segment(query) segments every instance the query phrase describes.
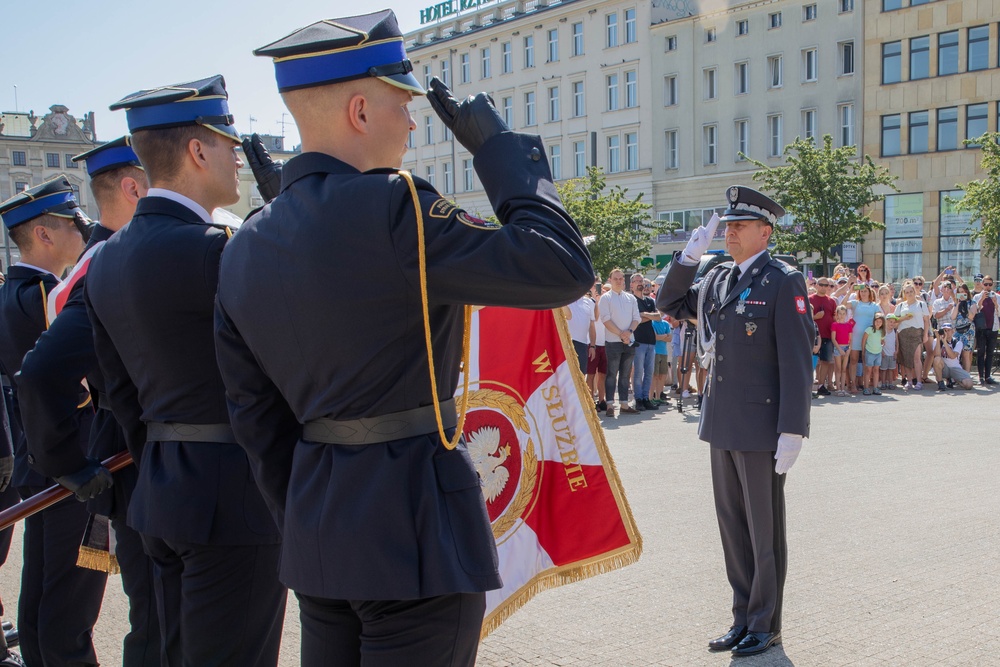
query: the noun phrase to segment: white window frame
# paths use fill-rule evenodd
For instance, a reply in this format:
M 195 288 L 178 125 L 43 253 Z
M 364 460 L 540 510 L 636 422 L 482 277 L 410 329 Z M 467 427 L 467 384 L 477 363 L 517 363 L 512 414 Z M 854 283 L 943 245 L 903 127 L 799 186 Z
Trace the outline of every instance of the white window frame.
M 574 156 L 574 178 L 580 178 L 585 176 L 587 167 L 586 160 L 586 142 L 581 140 L 573 142 Z
M 802 22 L 808 22 L 815 21 L 817 17 L 817 5 L 814 3 L 810 4 L 803 5 L 803 17 Z
M 432 163 L 432 165 L 427 165 L 425 169 L 425 180 L 432 185 L 436 187 L 435 182 L 435 167 Z
M 469 53 L 462 53 L 460 56 L 460 75 L 462 84 L 466 84 L 471 83 L 471 59 Z
M 431 64 L 426 64 L 423 66 L 424 82 L 424 88 L 428 90 L 430 89 L 430 82 L 433 77 L 432 66 Z
M 839 13 L 846 13 L 853 12 L 855 3 L 854 0 L 839 0 Z
M 585 92 L 585 86 L 584 81 L 573 81 L 571 85 L 573 101 L 573 117 L 582 117 L 586 115 Z
M 535 91 L 525 91 L 524 96 L 525 126 L 529 127 L 537 124 L 536 109 L 536 96 Z
M 745 155 L 749 154 L 749 119 L 739 119 L 734 122 L 734 133 L 736 150 L 734 156 L 734 161 L 739 162 L 745 161 L 747 158 L 741 157 L 741 153 Z
M 615 111 L 619 109 L 619 77 L 618 73 L 606 74 L 606 89 L 607 93 L 606 100 L 607 104 L 606 111 Z
M 553 180 L 559 180 L 562 178 L 561 173 L 561 144 L 553 144 L 548 147 L 548 151 L 551 174 L 552 174 Z
M 782 19 L 781 12 L 780 11 L 776 12 L 768 14 L 768 23 L 769 29 L 776 29 L 780 28 L 782 23 Z
M 484 79 L 491 78 L 491 47 L 488 46 L 481 49 L 481 78 Z
M 624 136 L 625 140 L 625 171 L 634 171 L 639 169 L 639 158 L 638 153 L 639 149 L 638 140 L 638 132 L 626 132 Z
M 501 99 L 501 113 L 505 123 L 511 128 L 514 129 L 513 114 L 513 96 L 508 96 Z
M 501 74 L 507 74 L 512 73 L 513 69 L 512 56 L 512 42 L 508 41 L 501 43 L 501 53 L 502 67 Z
M 424 137 L 425 141 L 425 145 L 430 145 L 434 144 L 433 119 L 433 115 L 428 115 L 424 117 L 425 136 Z
M 816 82 L 818 79 L 818 51 L 816 47 L 811 47 L 802 50 L 802 82 L 807 83 Z
M 749 93 L 749 71 L 750 73 L 749 61 L 742 61 L 734 64 L 734 95 L 743 95 Z
M 444 162 L 443 166 L 444 184 L 444 194 L 454 194 L 454 188 L 452 168 L 452 163 L 450 162 Z
M 549 122 L 554 122 L 560 120 L 560 110 L 559 87 L 558 85 L 547 88 L 548 110 L 548 118 Z
M 840 129 L 839 137 L 840 141 L 840 146 L 845 146 L 856 145 L 854 141 L 854 126 L 855 122 L 854 117 L 854 103 L 846 103 L 838 105 L 838 121 Z
M 472 158 L 463 159 L 464 192 L 470 192 L 475 189 L 474 178 L 474 167 Z
M 664 106 L 674 106 L 678 105 L 679 101 L 678 76 L 679 75 L 673 74 L 665 77 L 664 84 Z
M 546 62 L 559 62 L 558 41 L 558 29 L 549 29 L 547 35 L 548 58 Z
M 749 34 L 749 19 L 741 19 L 736 22 L 736 36 L 738 37 L 745 36 Z
M 707 166 L 718 164 L 718 124 L 709 124 L 703 126 L 703 164 Z
M 717 68 L 713 67 L 703 69 L 703 99 L 708 100 L 713 100 L 718 98 L 718 73 Z
M 839 76 L 849 76 L 854 75 L 856 68 L 856 61 L 855 40 L 846 40 L 838 43 L 839 65 Z
M 585 54 L 584 45 L 584 37 L 583 22 L 572 23 L 571 31 L 572 35 L 572 56 L 581 56 Z
M 814 108 L 802 110 L 802 138 L 807 139 L 811 138 L 815 139 L 817 136 L 817 110 Z
M 534 42 L 533 35 L 525 35 L 523 38 L 523 43 L 524 69 L 535 67 L 534 46 Z
M 772 114 L 767 116 L 768 130 L 768 157 L 774 158 L 781 156 L 784 148 L 783 135 L 783 120 L 781 114 Z
M 679 168 L 679 142 L 678 129 L 665 130 L 665 169 L 672 170 Z
M 677 50 L 677 35 L 670 35 L 665 38 L 665 52 L 671 52 Z
M 634 108 L 638 107 L 638 95 L 637 72 L 636 70 L 629 70 L 625 72 L 625 108 Z
M 625 44 L 637 42 L 637 33 L 636 10 L 635 8 L 629 8 L 624 11 L 625 33 Z
M 713 27 L 706 28 L 704 33 L 705 37 L 705 43 L 713 43 L 717 41 L 717 28 Z
M 612 13 L 606 14 L 605 18 L 606 34 L 606 48 L 613 48 L 618 46 L 618 16 L 616 11 Z
M 774 89 L 783 87 L 783 55 L 779 54 L 768 56 L 767 60 L 768 70 L 768 89 Z
M 617 134 L 612 134 L 607 136 L 606 144 L 607 146 L 607 173 L 617 173 L 621 172 L 621 137 Z

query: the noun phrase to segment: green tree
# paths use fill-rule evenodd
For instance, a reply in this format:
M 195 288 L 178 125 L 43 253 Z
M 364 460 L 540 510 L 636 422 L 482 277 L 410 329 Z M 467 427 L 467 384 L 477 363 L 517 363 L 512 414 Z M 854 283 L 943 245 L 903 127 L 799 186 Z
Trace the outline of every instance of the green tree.
M 784 148 L 786 166 L 772 168 L 759 161 L 747 157 L 759 169 L 753 176 L 795 220 L 792 226 L 776 226 L 772 240 L 780 252 L 819 254 L 822 260 L 824 274 L 827 273 L 831 248 L 846 241 L 860 242 L 869 231 L 885 227 L 883 223 L 873 220 L 864 211 L 865 207 L 885 197 L 872 189 L 876 186 L 885 186 L 898 191 L 894 183 L 897 177 L 891 175 L 886 167 L 876 165 L 870 156 L 865 155 L 859 160 L 855 160 L 856 146 L 834 148 L 832 136 L 823 135 L 823 145 L 818 147 L 813 139 L 798 139 Z
M 654 236 L 674 229 L 678 225 L 665 221 L 653 220 L 648 212 L 652 205 L 641 202 L 643 193 L 631 198 L 627 189 L 617 185 L 607 189 L 606 179 L 601 169 L 589 166 L 586 177 L 567 181 L 556 186 L 564 206 L 581 230 L 584 236 L 594 236 L 588 247 L 595 270 L 605 279 L 612 268 L 636 269 L 640 260 L 650 252 Z
M 967 145 L 978 145 L 982 150 L 982 167 L 986 174 L 986 178 L 955 186 L 965 191 L 963 197 L 958 200 L 947 198 L 956 208 L 957 212 L 968 212 L 972 214 L 972 221 L 978 220 L 982 223 L 980 229 L 970 228 L 970 236 L 973 241 L 980 239 L 988 254 L 995 255 L 1000 251 L 1000 143 L 1000 133 L 992 132 L 971 140 L 963 141 Z

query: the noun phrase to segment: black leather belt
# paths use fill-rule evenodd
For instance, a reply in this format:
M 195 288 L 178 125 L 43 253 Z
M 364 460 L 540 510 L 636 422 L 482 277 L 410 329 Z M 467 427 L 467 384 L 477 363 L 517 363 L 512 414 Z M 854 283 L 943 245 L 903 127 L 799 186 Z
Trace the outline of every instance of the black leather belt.
M 302 440 L 327 444 L 364 445 L 387 442 L 436 432 L 438 427 L 434 407 L 431 405 L 384 415 L 351 420 L 338 420 L 323 418 L 308 422 L 303 427 Z M 457 416 L 454 398 L 440 404 L 443 425 L 446 430 L 457 426 Z
M 202 424 L 168 423 L 146 422 L 147 441 L 187 441 L 217 443 L 238 443 L 230 425 L 226 423 L 220 424 Z

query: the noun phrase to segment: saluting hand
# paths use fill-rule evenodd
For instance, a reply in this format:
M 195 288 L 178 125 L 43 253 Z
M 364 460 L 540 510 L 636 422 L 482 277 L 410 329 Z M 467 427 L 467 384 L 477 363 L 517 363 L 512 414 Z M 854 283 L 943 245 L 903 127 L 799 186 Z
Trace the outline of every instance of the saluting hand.
M 699 226 L 693 231 L 689 240 L 683 252 L 683 254 L 689 262 L 696 264 L 700 261 L 702 255 L 707 251 L 719 225 L 720 221 L 719 215 L 714 213 L 707 226 Z
M 282 161 L 275 162 L 270 155 L 257 133 L 253 133 L 250 138 L 243 138 L 242 145 L 245 156 L 258 185 L 258 189 L 263 199 L 269 203 L 280 193 Z
M 453 97 L 450 88 L 435 76 L 431 81 L 427 97 L 433 109 L 462 145 L 474 155 L 489 139 L 510 129 L 498 113 L 491 97 L 484 92 L 460 102 Z

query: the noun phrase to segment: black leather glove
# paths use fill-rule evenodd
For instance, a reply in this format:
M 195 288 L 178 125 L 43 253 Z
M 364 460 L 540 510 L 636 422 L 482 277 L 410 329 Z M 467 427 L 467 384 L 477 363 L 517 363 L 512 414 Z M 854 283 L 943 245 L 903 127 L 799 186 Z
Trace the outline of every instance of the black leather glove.
M 257 133 L 253 133 L 250 138 L 243 138 L 242 145 L 245 156 L 258 185 L 259 192 L 266 202 L 270 202 L 280 193 L 282 161 L 274 162 Z
M 83 469 L 71 474 L 53 478 L 57 483 L 73 492 L 78 500 L 82 502 L 92 499 L 113 486 L 112 474 L 100 463 L 93 461 Z
M 13 455 L 0 458 L 0 492 L 5 491 L 9 485 L 11 480 L 14 464 L 14 459 Z
M 460 103 L 453 97 L 449 88 L 435 76 L 431 81 L 431 89 L 426 95 L 433 109 L 462 145 L 474 155 L 485 142 L 494 136 L 510 130 L 496 109 L 492 98 L 485 93 L 480 93 L 474 97 L 470 97 Z

